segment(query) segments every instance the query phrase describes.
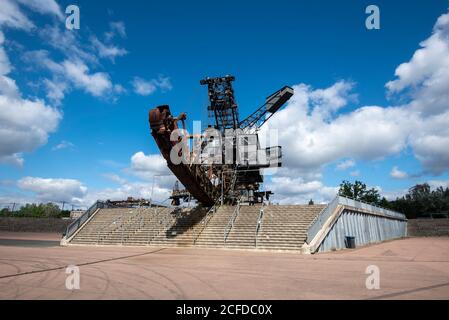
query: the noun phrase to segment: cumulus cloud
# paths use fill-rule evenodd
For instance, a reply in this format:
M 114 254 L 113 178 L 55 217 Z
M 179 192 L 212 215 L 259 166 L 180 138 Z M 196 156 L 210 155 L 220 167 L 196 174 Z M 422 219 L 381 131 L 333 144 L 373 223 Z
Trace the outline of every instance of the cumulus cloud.
M 8 58 L 3 49 L 4 36 L 0 32 L 0 162 L 22 166 L 24 161 L 22 157 L 22 153 L 27 152 L 32 152 L 37 148 L 47 143 L 49 134 L 55 131 L 63 115 L 58 110 L 48 106 L 43 101 L 26 99 L 21 96 L 19 89 L 14 80 L 7 76 L 10 71 Z
M 433 29 L 432 35 L 420 44 L 421 48 L 417 50 L 409 61 L 402 64 L 395 70 L 396 79 L 385 84 L 392 95 L 403 91 L 412 98 L 404 108 L 419 121 L 412 122 L 413 131 L 411 133 L 410 143 L 417 157 L 428 171 L 439 174 L 449 169 L 449 113 L 448 109 L 449 101 L 449 12 L 439 17 Z
M 273 191 L 275 195 L 274 200 L 282 204 L 302 204 L 306 203 L 311 199 L 313 199 L 315 203 L 324 203 L 328 202 L 334 198 L 338 192 L 338 188 L 325 186 L 322 182 L 317 180 L 307 181 L 299 176 L 298 178 L 283 176 L 273 176 L 271 181 L 265 184 L 267 189 Z
M 123 184 L 116 188 L 108 188 L 100 190 L 92 190 L 86 197 L 84 201 L 87 205 L 94 203 L 97 200 L 122 200 L 131 197 L 138 199 L 142 198 L 147 199 L 151 199 L 154 201 L 160 202 L 164 201 L 170 197 L 171 193 L 171 189 L 162 187 L 157 184 L 153 184 L 149 182 L 138 182 L 130 183 L 128 182 Z
M 356 164 L 356 162 L 355 161 L 351 159 L 346 159 L 348 160 L 343 161 L 338 164 L 337 164 L 336 168 L 339 170 L 346 170 L 355 166 Z
M 107 73 L 100 72 L 92 73 L 89 72 L 89 68 L 83 63 L 79 61 L 74 62 L 65 60 L 62 64 L 67 77 L 76 87 L 80 88 L 94 96 L 100 97 L 111 90 L 113 86 L 109 76 Z
M 76 204 L 82 203 L 87 193 L 87 189 L 80 181 L 72 179 L 48 179 L 36 177 L 26 177 L 18 181 L 17 186 L 22 190 L 34 193 L 39 201 L 51 201 L 60 202 L 64 201 L 69 203 Z
M 402 171 L 396 166 L 394 166 L 391 171 L 390 174 L 391 177 L 395 179 L 406 179 L 410 176 L 404 171 Z
M 384 108 L 377 106 L 362 107 L 352 112 L 335 114 L 336 110 L 343 108 L 350 100 L 349 88 L 352 88 L 352 84 L 341 81 L 326 89 L 313 89 L 309 86 L 302 84 L 294 86 L 295 94 L 286 107 L 273 116 L 262 130 L 262 134 L 271 129 L 278 130 L 279 142 L 283 147 L 285 165 L 292 168 L 299 168 L 305 170 L 317 170 L 326 164 L 342 158 L 360 159 L 365 160 L 380 159 L 386 156 L 397 153 L 404 148 L 408 134 L 408 125 L 413 119 L 405 119 L 402 109 L 394 108 Z M 322 96 L 323 92 L 332 92 L 334 98 L 316 98 Z
M 174 182 L 173 178 L 170 178 L 172 175 L 170 171 L 167 166 L 166 160 L 162 156 L 158 154 L 154 154 L 146 155 L 141 151 L 134 154 L 131 158 L 131 164 L 129 170 L 130 173 L 134 175 L 143 179 L 149 180 L 153 180 L 153 176 L 164 176 L 163 181 L 169 182 L 172 186 Z
M 449 111 L 447 107 L 449 103 L 449 13 L 439 17 L 435 25 L 431 36 L 420 44 L 421 48 L 416 51 L 410 61 L 401 64 L 395 71 L 396 78 L 386 84 L 389 96 L 401 95 L 399 101 L 409 98 L 408 102 L 390 106 L 361 106 L 353 111 L 345 112 L 345 106 L 358 101 L 353 93 L 354 83 L 342 80 L 324 89 L 316 89 L 306 84 L 294 85 L 295 94 L 284 109 L 275 114 L 262 130 L 262 138 L 271 129 L 278 129 L 279 144 L 283 146 L 284 164 L 290 171 L 319 173 L 324 165 L 338 161 L 337 169 L 348 169 L 355 160 L 376 160 L 400 153 L 406 148 L 410 147 L 414 155 L 422 164 L 425 172 L 432 174 L 440 174 L 449 170 Z M 303 175 L 304 181 L 295 181 L 294 185 L 303 188 L 314 186 L 319 190 L 317 180 Z M 390 176 L 397 179 L 404 179 L 410 175 L 394 167 Z M 283 183 L 288 183 L 288 176 L 281 171 L 278 175 Z M 288 190 L 280 189 L 280 197 L 288 197 Z M 353 171 L 352 175 L 357 176 L 359 171 Z
M 30 63 L 35 63 L 39 62 L 38 66 L 51 72 L 52 76 L 52 80 L 46 79 L 43 82 L 47 91 L 47 98 L 56 105 L 60 105 L 61 101 L 69 90 L 73 87 L 81 90 L 96 97 L 107 97 L 115 93 L 122 93 L 123 86 L 113 84 L 108 73 L 102 72 L 91 72 L 90 68 L 82 60 L 78 59 L 71 60 L 67 59 L 60 62 L 56 62 L 49 57 L 49 52 L 44 50 L 28 51 L 24 56 L 24 60 Z
M 132 82 L 132 85 L 135 93 L 141 95 L 146 96 L 150 95 L 154 93 L 159 89 L 163 91 L 170 91 L 173 87 L 168 77 L 159 76 L 157 79 L 147 80 L 143 79 L 139 77 L 135 77 Z
M 106 44 L 101 41 L 96 37 L 92 36 L 90 40 L 92 44 L 98 53 L 101 58 L 106 58 L 112 61 L 113 62 L 115 62 L 115 58 L 118 57 L 126 55 L 129 52 L 123 48 L 118 47 L 112 44 Z

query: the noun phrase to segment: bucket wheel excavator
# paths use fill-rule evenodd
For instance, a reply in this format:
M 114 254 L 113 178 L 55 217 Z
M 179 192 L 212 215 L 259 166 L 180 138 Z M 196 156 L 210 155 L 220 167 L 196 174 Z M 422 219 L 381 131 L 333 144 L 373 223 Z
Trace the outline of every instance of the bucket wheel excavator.
M 210 104 L 208 108 L 210 123 L 204 134 L 196 135 L 189 135 L 186 130 L 185 122 L 187 118 L 186 112 L 176 117 L 172 114 L 168 105 L 161 105 L 149 111 L 149 120 L 151 133 L 162 155 L 165 159 L 169 168 L 186 189 L 191 196 L 207 207 L 213 206 L 220 199 L 224 202 L 235 202 L 240 193 L 248 189 L 260 194 L 259 187 L 263 180 L 262 169 L 281 165 L 282 154 L 281 147 L 277 146 L 260 149 L 257 131 L 293 96 L 293 89 L 286 86 L 267 97 L 265 103 L 248 117 L 240 121 L 232 83 L 236 79 L 232 76 L 214 78 L 208 78 L 201 80 L 199 84 L 207 86 Z M 194 144 L 200 148 L 193 148 Z

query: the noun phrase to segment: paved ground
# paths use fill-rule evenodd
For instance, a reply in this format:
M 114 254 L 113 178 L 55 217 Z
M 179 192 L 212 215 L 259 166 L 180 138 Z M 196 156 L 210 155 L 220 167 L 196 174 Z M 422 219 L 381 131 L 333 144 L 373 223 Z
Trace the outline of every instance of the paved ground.
M 7 246 L 0 245 L 0 299 L 449 299 L 449 238 L 411 238 L 348 251 L 308 256 L 289 253 L 278 253 L 187 248 L 162 248 L 48 247 L 40 247 L 22 242 L 11 243 Z M 77 265 L 80 269 L 80 290 L 67 291 L 65 284 L 67 275 L 65 268 L 69 265 Z M 369 265 L 378 265 L 380 272 L 380 290 L 367 290 L 365 283 L 368 276 L 365 271 Z M 54 241 L 58 236 L 8 234 L 0 233 L 0 239 Z

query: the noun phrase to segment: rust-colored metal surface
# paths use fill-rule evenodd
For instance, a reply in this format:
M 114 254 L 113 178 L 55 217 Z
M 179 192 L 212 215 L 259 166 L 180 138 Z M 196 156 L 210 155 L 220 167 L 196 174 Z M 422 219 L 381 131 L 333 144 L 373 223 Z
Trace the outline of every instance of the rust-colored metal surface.
M 174 164 L 170 156 L 173 149 L 178 143 L 182 143 L 181 138 L 172 142 L 171 135 L 175 130 L 180 129 L 177 122 L 181 120 L 184 130 L 185 128 L 184 122 L 187 118 L 185 112 L 178 117 L 173 117 L 171 113 L 168 105 L 163 105 L 150 110 L 149 115 L 149 121 L 152 135 L 155 140 L 157 145 L 166 161 L 168 167 L 190 193 L 194 197 L 205 206 L 212 206 L 218 193 L 218 191 L 212 184 L 203 168 L 199 165 L 194 164 L 190 165 L 184 161 L 179 164 Z M 190 154 L 182 155 L 182 148 L 179 148 L 178 157 L 181 158 L 189 159 Z

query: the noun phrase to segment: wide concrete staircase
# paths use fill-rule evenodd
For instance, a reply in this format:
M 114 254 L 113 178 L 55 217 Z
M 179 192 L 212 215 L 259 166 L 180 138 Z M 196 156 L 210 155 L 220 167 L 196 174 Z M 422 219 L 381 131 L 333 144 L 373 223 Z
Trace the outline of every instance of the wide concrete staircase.
M 229 233 L 225 243 L 225 247 L 233 248 L 246 249 L 255 248 L 256 231 L 256 227 L 258 219 L 262 206 L 258 205 L 250 206 L 245 205 L 240 207 L 239 213 Z
M 179 211 L 171 222 L 163 231 L 158 233 L 151 242 L 152 245 L 171 246 L 189 246 L 193 245 L 198 233 L 197 230 L 202 227 L 201 223 L 205 217 L 208 210 L 202 207 L 198 207 L 193 209 L 183 209 Z
M 300 250 L 307 238 L 307 232 L 310 225 L 317 216 L 325 207 L 324 205 L 292 205 L 290 206 L 271 206 L 265 207 L 260 229 L 257 236 L 256 247 L 261 249 L 280 250 Z
M 70 242 L 71 244 L 86 245 L 117 245 L 140 246 L 152 245 L 163 246 L 193 246 L 217 248 L 217 247 L 249 249 L 284 250 L 295 250 L 299 251 L 306 240 L 308 228 L 317 215 L 323 210 L 325 206 L 319 205 L 310 206 L 306 205 L 300 206 L 248 206 L 242 205 L 237 212 L 236 206 L 223 206 L 218 208 L 216 212 L 207 215 L 207 208 L 198 207 L 194 208 L 141 208 L 101 209 L 92 218 L 74 237 Z M 262 217 L 260 227 L 256 233 L 259 217 Z M 261 208 L 265 212 L 261 216 Z
M 201 232 L 198 237 L 195 244 L 196 246 L 205 247 L 224 247 L 224 230 L 228 223 L 236 208 L 237 207 L 231 206 L 225 206 L 218 207 L 218 209 Z
M 106 237 L 116 232 L 125 219 L 126 220 L 132 217 L 136 214 L 136 209 L 130 208 L 121 208 L 119 209 L 100 209 L 93 217 L 75 236 L 71 241 L 72 244 L 98 244 Z
M 192 245 L 194 241 L 196 229 L 208 210 L 200 207 L 178 209 L 160 208 L 101 209 L 75 236 L 70 243 L 75 244 L 118 245 L 140 246 L 143 245 L 158 245 L 171 246 Z

